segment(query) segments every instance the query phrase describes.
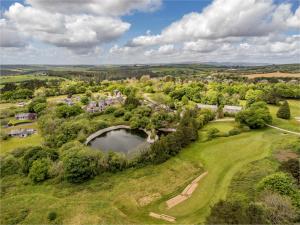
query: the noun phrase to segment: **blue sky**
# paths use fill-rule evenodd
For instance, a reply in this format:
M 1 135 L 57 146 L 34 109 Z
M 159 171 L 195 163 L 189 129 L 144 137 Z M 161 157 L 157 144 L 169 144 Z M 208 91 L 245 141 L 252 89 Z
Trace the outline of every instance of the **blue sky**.
M 78 8 L 70 8 L 68 0 L 60 0 L 66 4 L 45 2 L 44 0 L 28 0 L 27 5 L 22 1 L 15 1 L 1 0 L 1 28 L 4 35 L 1 45 L 1 50 L 5 53 L 0 57 L 3 63 L 89 64 L 120 63 L 176 62 L 183 61 L 239 61 L 239 59 L 248 60 L 252 62 L 264 60 L 268 62 L 281 63 L 295 62 L 299 57 L 299 28 L 297 24 L 300 20 L 299 1 L 293 0 L 256 0 L 252 1 L 236 0 L 139 0 L 138 4 L 129 5 L 130 0 L 114 1 L 108 2 L 106 8 L 101 6 L 101 0 L 86 0 L 85 5 L 78 3 Z M 244 57 L 245 48 L 250 51 L 248 55 Z M 201 12 L 208 7 L 207 13 Z M 87 2 L 93 3 L 93 9 Z M 249 14 L 249 18 L 240 17 Z M 127 5 L 119 2 L 128 1 Z M 20 48 L 24 49 L 21 53 Z M 45 21 L 49 18 L 49 22 Z

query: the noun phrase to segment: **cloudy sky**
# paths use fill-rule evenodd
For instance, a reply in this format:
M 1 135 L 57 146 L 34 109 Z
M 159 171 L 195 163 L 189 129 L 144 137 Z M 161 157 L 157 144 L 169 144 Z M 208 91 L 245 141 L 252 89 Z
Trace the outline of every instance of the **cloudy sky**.
M 105 64 L 191 62 L 249 62 L 272 63 L 300 63 L 300 9 L 298 0 L 23 0 L 1 0 L 1 8 L 0 30 L 1 64 Z

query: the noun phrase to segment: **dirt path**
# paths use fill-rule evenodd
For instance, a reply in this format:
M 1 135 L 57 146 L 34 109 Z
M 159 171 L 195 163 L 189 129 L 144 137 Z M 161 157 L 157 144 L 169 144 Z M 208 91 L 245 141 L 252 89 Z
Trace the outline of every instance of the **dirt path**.
M 267 124 L 266 123 L 267 126 L 272 128 L 275 129 L 288 133 L 293 134 L 300 136 L 300 133 L 298 132 L 291 131 L 287 130 L 274 126 Z
M 193 192 L 195 191 L 198 186 L 198 182 L 204 178 L 208 173 L 207 171 L 206 171 L 191 182 L 180 194 L 172 198 L 167 201 L 166 202 L 168 209 L 169 209 L 177 205 L 191 197 Z

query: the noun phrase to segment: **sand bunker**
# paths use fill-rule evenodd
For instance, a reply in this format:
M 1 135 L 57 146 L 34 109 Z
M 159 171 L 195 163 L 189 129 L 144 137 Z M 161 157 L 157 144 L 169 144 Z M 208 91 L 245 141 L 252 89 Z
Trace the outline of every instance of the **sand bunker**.
M 198 182 L 205 177 L 208 173 L 209 172 L 205 172 L 199 176 L 190 183 L 182 192 L 182 193 L 172 198 L 167 201 L 166 202 L 168 209 L 169 209 L 175 206 L 188 199 L 196 189 L 198 185 Z

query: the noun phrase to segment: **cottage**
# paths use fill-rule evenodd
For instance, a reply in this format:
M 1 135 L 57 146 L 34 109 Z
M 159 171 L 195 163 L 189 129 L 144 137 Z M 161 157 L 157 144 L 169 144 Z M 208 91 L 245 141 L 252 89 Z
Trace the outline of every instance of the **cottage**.
M 35 120 L 37 118 L 37 114 L 35 113 L 19 113 L 21 114 L 16 114 L 15 117 L 15 119 L 20 120 Z
M 201 104 L 197 104 L 197 108 L 200 109 L 208 109 L 214 112 L 216 112 L 218 110 L 218 106 L 217 105 L 213 105 Z
M 66 98 L 65 100 L 64 98 L 64 103 L 65 103 L 70 106 L 74 105 L 74 103 L 71 98 Z
M 241 111 L 242 109 L 242 107 L 240 106 L 235 106 L 225 105 L 223 109 L 223 111 L 224 113 L 235 114 Z
M 16 137 L 26 137 L 31 135 L 37 132 L 35 131 L 37 130 L 31 129 L 19 129 L 17 130 L 11 130 L 9 134 L 9 136 Z

